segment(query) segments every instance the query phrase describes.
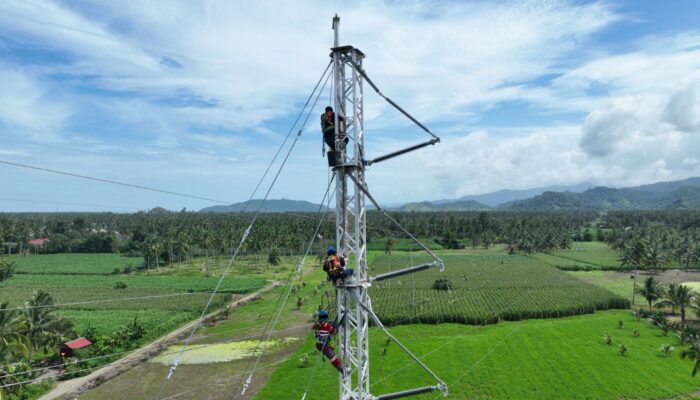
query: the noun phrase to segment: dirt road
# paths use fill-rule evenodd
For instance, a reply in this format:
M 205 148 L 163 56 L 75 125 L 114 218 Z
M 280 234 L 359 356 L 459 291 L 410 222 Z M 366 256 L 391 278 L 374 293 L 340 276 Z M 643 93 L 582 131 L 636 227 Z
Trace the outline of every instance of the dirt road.
M 80 394 L 102 383 L 119 375 L 124 372 L 158 354 L 168 345 L 179 338 L 188 336 L 192 328 L 201 321 L 197 319 L 188 323 L 177 329 L 132 352 L 126 356 L 85 376 L 65 381 L 59 382 L 53 390 L 39 398 L 39 400 L 68 399 L 74 399 Z M 278 281 L 274 282 L 260 290 L 233 301 L 227 307 L 228 309 L 235 308 L 258 298 L 264 293 L 279 285 Z M 218 314 L 222 310 L 218 310 L 205 316 L 205 320 Z

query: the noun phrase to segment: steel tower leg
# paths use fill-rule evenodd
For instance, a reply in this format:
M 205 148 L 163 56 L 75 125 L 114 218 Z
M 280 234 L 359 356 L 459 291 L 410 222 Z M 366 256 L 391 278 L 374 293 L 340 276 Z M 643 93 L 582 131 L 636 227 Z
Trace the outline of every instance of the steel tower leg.
M 349 372 L 339 377 L 339 400 L 363 400 L 371 398 L 369 390 L 368 312 L 359 306 L 356 299 L 367 305 L 371 304 L 367 291 L 369 277 L 367 272 L 366 241 L 366 220 L 365 197 L 359 185 L 365 185 L 365 166 L 363 162 L 364 144 L 363 103 L 362 76 L 352 67 L 351 62 L 361 66 L 365 54 L 351 46 L 338 46 L 338 37 L 339 19 L 335 17 L 333 23 L 336 39 L 332 54 L 334 67 L 334 108 L 336 115 L 336 148 L 340 150 L 339 163 L 333 168 L 336 175 L 336 213 L 337 221 L 336 236 L 338 253 L 346 258 L 347 268 L 354 268 L 354 276 L 337 288 L 337 316 L 345 316 L 338 330 L 339 353 Z M 343 134 L 349 138 L 348 146 L 344 145 Z M 345 122 L 338 121 L 338 116 L 342 116 Z

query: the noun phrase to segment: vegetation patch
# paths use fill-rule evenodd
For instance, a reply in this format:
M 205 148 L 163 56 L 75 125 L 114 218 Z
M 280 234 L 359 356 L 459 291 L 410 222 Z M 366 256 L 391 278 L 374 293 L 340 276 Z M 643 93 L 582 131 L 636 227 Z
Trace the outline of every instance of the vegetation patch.
M 279 339 L 271 339 L 267 342 L 261 343 L 257 340 L 248 340 L 229 343 L 198 345 L 189 345 L 180 358 L 180 364 L 205 364 L 227 362 L 243 359 L 256 356 L 265 348 L 265 353 L 273 353 L 279 351 L 287 345 L 301 339 L 291 337 Z M 165 365 L 171 365 L 179 356 L 184 346 L 178 345 L 168 347 L 164 353 L 149 361 Z
M 144 262 L 144 257 L 125 257 L 112 253 L 68 253 L 66 254 L 57 254 L 18 256 L 13 256 L 16 266 L 16 271 L 19 275 L 23 273 L 30 274 L 86 274 L 107 275 L 122 271 L 130 266 L 134 268 L 140 267 Z

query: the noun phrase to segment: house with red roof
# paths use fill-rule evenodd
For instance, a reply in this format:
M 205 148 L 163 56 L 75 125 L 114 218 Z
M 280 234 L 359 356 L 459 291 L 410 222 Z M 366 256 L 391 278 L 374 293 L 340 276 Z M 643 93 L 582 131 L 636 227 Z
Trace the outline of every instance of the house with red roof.
M 80 338 L 67 342 L 59 346 L 59 355 L 62 357 L 70 357 L 74 356 L 74 350 L 82 349 L 89 346 L 93 343 L 84 337 L 80 337 Z

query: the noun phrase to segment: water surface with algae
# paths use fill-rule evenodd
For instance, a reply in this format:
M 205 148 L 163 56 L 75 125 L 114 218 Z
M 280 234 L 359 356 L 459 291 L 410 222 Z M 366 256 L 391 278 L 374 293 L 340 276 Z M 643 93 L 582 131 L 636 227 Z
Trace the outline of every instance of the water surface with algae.
M 266 346 L 265 353 L 269 354 L 280 350 L 288 344 L 301 339 L 292 337 L 288 337 L 281 339 L 271 339 L 267 342 L 262 342 L 256 353 L 255 350 L 259 340 L 248 340 L 229 343 L 198 345 L 194 344 L 189 346 L 183 354 L 180 360 L 180 364 L 205 364 L 227 362 L 243 359 L 258 355 L 265 345 Z M 183 347 L 182 345 L 169 346 L 165 352 L 150 361 L 167 365 L 172 364 L 178 356 Z

